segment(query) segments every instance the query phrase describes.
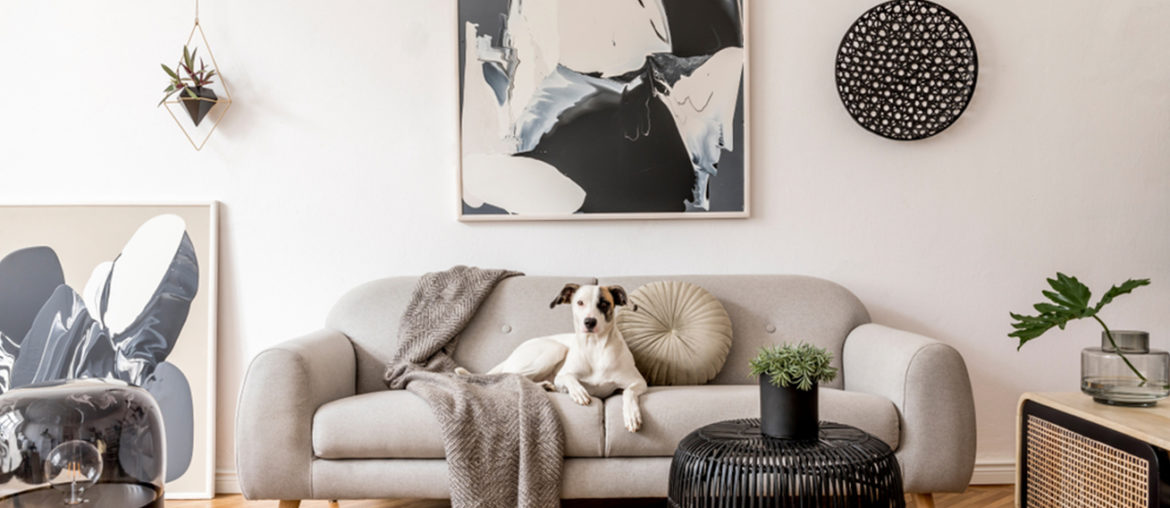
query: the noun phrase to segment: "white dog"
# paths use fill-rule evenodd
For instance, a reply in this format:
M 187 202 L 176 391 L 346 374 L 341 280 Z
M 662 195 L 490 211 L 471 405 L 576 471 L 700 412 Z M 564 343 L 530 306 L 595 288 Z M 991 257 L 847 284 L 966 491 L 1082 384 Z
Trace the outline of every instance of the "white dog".
M 516 373 L 567 394 L 578 404 L 589 405 L 592 397 L 605 398 L 619 389 L 623 391 L 623 411 L 625 428 L 635 433 L 643 423 L 638 397 L 647 390 L 647 384 L 635 365 L 634 359 L 614 321 L 617 306 L 627 305 L 627 293 L 619 286 L 606 286 L 567 284 L 549 308 L 568 303 L 572 306 L 575 332 L 530 339 L 519 345 L 511 355 L 487 373 Z

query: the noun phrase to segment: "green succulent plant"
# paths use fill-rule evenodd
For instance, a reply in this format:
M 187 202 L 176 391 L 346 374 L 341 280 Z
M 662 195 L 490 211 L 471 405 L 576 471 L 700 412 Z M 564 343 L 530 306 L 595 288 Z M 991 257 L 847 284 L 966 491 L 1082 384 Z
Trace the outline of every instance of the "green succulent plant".
M 170 83 L 164 91 L 165 95 L 158 105 L 161 105 L 175 93 L 179 93 L 193 99 L 200 99 L 194 89 L 213 84 L 212 78 L 216 75 L 215 69 L 207 69 L 203 60 L 199 58 L 199 68 L 195 67 L 195 60 L 198 47 L 193 51 L 189 52 L 186 44 L 183 48 L 183 54 L 181 60 L 174 70 L 165 64 L 160 64 L 170 79 Z
M 1076 278 L 1058 272 L 1055 279 L 1051 278 L 1046 279 L 1051 289 L 1041 292 L 1050 302 L 1041 302 L 1034 305 L 1037 315 L 1029 315 L 1010 313 L 1011 318 L 1017 320 L 1011 324 L 1015 330 L 1007 335 L 1019 339 L 1018 350 L 1029 341 L 1042 335 L 1055 326 L 1063 330 L 1068 321 L 1091 317 L 1102 326 L 1110 343 L 1129 368 L 1145 383 L 1146 379 L 1133 365 L 1117 345 L 1109 328 L 1098 315 L 1102 308 L 1113 301 L 1117 297 L 1131 292 L 1136 288 L 1150 284 L 1150 279 L 1130 279 L 1118 286 L 1112 286 L 1095 305 L 1090 305 L 1091 290 Z
M 830 366 L 833 356 L 824 349 L 805 343 L 795 345 L 789 344 L 762 348 L 756 357 L 750 361 L 751 377 L 757 377 L 764 374 L 769 375 L 771 384 L 780 387 L 796 386 L 800 390 L 807 391 L 812 389 L 815 383 L 832 381 L 836 377 L 838 369 Z

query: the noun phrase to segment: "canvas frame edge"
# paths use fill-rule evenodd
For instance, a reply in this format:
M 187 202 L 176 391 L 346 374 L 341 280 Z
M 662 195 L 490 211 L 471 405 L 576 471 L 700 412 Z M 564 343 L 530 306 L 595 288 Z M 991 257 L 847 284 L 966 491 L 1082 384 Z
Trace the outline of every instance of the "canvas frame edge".
M 458 42 L 462 34 L 462 28 L 459 24 L 459 0 L 454 0 L 454 24 L 456 28 L 454 51 L 454 62 L 456 93 L 455 121 L 457 142 L 456 173 L 456 219 L 463 223 L 510 222 L 589 221 L 624 220 L 693 220 L 746 219 L 751 218 L 751 198 L 752 194 L 751 175 L 754 164 L 752 160 L 751 95 L 751 60 L 750 13 L 752 0 L 741 0 L 741 25 L 744 43 L 743 92 L 744 145 L 743 191 L 744 207 L 743 211 L 717 212 L 654 212 L 532 215 L 502 214 L 464 214 L 463 209 L 463 163 L 462 88 L 459 82 L 461 48 Z
M 198 491 L 180 492 L 164 491 L 164 499 L 212 499 L 215 495 L 215 475 L 217 428 L 217 386 L 216 382 L 219 332 L 218 328 L 219 244 L 219 200 L 186 200 L 184 201 L 146 202 L 70 202 L 66 201 L 56 202 L 6 201 L 0 202 L 0 208 L 13 207 L 163 207 L 171 206 L 182 207 L 207 206 L 209 215 L 208 276 L 208 307 L 207 326 L 209 338 L 208 355 L 212 360 L 208 364 L 206 372 L 207 407 L 203 408 L 210 424 L 207 433 L 205 452 L 209 458 L 203 489 Z

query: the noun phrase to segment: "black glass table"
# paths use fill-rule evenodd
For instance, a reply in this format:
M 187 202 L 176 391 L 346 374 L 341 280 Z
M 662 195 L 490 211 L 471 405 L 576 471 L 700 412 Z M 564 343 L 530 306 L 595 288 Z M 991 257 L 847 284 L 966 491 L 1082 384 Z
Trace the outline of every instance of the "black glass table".
M 668 500 L 669 506 L 679 508 L 768 507 L 905 507 L 901 472 L 892 450 L 877 438 L 852 426 L 821 421 L 818 440 L 787 440 L 761 435 L 759 419 L 742 419 L 711 424 L 694 431 L 680 442 L 671 465 Z

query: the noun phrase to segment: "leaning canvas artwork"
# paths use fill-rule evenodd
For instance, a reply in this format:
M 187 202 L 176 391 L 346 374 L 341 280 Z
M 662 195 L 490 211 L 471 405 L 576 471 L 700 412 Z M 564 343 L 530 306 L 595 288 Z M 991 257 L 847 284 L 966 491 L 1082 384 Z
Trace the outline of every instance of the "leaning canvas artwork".
M 741 0 L 459 0 L 461 159 L 460 176 L 461 220 L 624 218 L 702 218 L 747 216 L 749 188 L 746 124 L 746 14 Z
M 0 393 L 21 387 L 65 379 L 86 378 L 114 379 L 146 389 L 158 402 L 166 428 L 167 492 L 170 497 L 209 497 L 213 492 L 214 370 L 214 280 L 214 204 L 184 206 L 0 206 Z M 0 474 L 25 466 L 8 459 L 0 462 Z M 21 425 L 19 417 L 6 416 L 0 425 Z

